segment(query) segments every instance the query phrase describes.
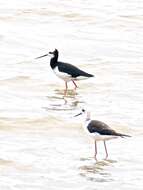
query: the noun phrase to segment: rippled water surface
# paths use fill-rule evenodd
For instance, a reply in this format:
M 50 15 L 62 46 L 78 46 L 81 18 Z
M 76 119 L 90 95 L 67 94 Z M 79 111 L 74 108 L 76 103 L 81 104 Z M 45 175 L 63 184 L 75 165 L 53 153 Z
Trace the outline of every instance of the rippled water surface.
M 97 1 L 88 0 L 84 1 L 80 0 L 27 0 L 23 1 L 13 0 L 0 1 L 0 119 L 0 189 L 7 190 L 57 190 L 62 189 L 95 190 L 128 189 L 133 190 L 142 189 L 143 185 L 143 158 L 142 143 L 143 131 L 142 127 L 143 121 L 143 108 L 142 104 L 143 100 L 143 34 L 143 1 L 139 0 L 95 0 Z M 77 114 L 82 107 L 87 107 L 91 110 L 93 118 L 103 121 L 118 131 L 132 135 L 132 138 L 120 139 L 107 142 L 109 156 L 109 160 L 104 160 L 104 148 L 102 142 L 98 144 L 98 163 L 94 159 L 94 142 L 84 132 L 81 126 L 80 119 L 73 118 L 73 115 Z M 95 75 L 92 79 L 78 82 L 78 88 L 75 95 L 72 89 L 74 87 L 69 83 L 68 97 L 63 98 L 64 82 L 57 78 L 53 73 L 49 65 L 50 58 L 46 58 L 35 60 L 34 58 L 53 50 L 56 48 L 60 51 L 60 60 L 71 63 Z

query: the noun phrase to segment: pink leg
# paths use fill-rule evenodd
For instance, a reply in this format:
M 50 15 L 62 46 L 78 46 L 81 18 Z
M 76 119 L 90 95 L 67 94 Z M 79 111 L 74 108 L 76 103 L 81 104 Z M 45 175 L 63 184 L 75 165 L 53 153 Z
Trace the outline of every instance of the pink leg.
M 97 156 L 96 158 L 97 154 L 97 145 L 95 140 L 95 155 L 94 155 L 96 162 L 97 160 Z
M 77 86 L 74 80 L 72 80 L 73 83 L 75 87 L 75 91 L 77 87 Z
M 105 159 L 109 158 L 108 157 L 108 154 L 106 144 L 104 140 L 104 144 L 106 155 Z
M 65 82 L 65 85 L 66 89 L 64 91 L 64 96 L 66 96 L 68 87 L 67 82 Z

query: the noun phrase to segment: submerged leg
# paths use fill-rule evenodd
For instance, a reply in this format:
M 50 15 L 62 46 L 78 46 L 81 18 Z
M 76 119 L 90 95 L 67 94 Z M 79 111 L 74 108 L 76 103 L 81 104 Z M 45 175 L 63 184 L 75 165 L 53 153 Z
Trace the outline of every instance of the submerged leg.
M 105 140 L 104 143 L 104 144 L 106 155 L 105 159 L 109 158 L 108 157 L 108 154 L 106 144 Z
M 68 87 L 67 82 L 65 82 L 65 87 L 66 87 L 64 91 L 64 96 L 68 95 L 67 94 L 67 91 Z
M 95 155 L 94 155 L 96 162 L 97 160 L 97 156 L 96 158 L 97 154 L 97 145 L 95 140 Z
M 77 85 L 73 79 L 72 81 L 75 87 L 75 91 L 77 87 Z

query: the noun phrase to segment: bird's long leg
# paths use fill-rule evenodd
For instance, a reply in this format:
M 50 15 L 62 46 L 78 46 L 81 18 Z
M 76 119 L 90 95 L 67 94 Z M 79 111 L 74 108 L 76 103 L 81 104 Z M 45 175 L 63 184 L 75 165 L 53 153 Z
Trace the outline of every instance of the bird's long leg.
M 96 139 L 95 141 L 95 155 L 94 155 L 96 162 L 97 160 L 97 156 L 96 158 L 97 154 L 97 148 Z
M 65 87 L 66 87 L 64 91 L 64 96 L 68 95 L 67 94 L 67 91 L 68 87 L 67 82 L 65 82 Z
M 75 91 L 77 87 L 77 85 L 73 79 L 72 81 L 75 87 Z
M 105 140 L 104 143 L 104 144 L 106 155 L 105 159 L 109 158 L 108 157 L 108 154 L 106 144 Z

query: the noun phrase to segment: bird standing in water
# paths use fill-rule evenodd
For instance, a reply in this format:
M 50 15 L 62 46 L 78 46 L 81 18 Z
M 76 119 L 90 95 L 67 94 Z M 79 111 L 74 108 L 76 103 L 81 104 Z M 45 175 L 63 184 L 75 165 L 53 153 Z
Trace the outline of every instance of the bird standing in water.
M 84 122 L 83 127 L 84 129 L 88 134 L 89 135 L 95 140 L 95 158 L 97 161 L 97 148 L 96 141 L 102 141 L 104 142 L 104 146 L 106 154 L 105 160 L 106 159 L 108 158 L 108 154 L 106 144 L 106 140 L 108 140 L 120 137 L 130 137 L 130 136 L 125 134 L 119 133 L 114 130 L 108 126 L 108 125 L 101 121 L 95 120 L 91 120 L 90 116 L 90 112 L 87 111 L 83 109 L 82 110 L 79 114 L 75 115 L 75 117 L 81 115 L 85 116 L 84 117 Z
M 81 70 L 75 66 L 71 64 L 58 61 L 58 59 L 59 53 L 57 49 L 56 48 L 53 52 L 49 52 L 49 53 L 42 56 L 35 58 L 37 59 L 47 56 L 50 54 L 53 55 L 53 56 L 50 61 L 50 65 L 52 69 L 57 76 L 65 81 L 65 88 L 64 95 L 66 96 L 68 88 L 68 84 L 66 84 L 70 81 L 72 81 L 74 85 L 75 88 L 74 88 L 76 91 L 77 85 L 75 81 L 80 80 L 86 79 L 91 77 L 95 77 L 93 76 L 95 75 L 89 74 L 88 73 Z

